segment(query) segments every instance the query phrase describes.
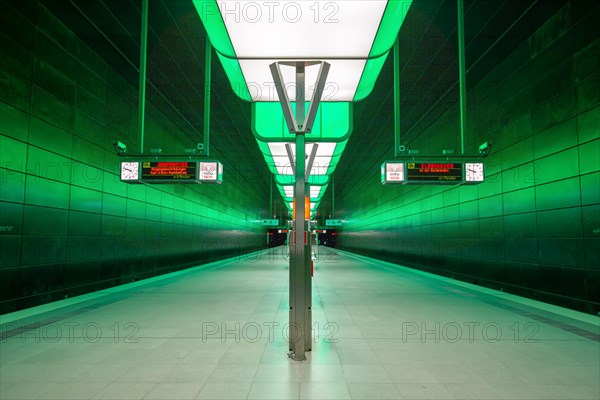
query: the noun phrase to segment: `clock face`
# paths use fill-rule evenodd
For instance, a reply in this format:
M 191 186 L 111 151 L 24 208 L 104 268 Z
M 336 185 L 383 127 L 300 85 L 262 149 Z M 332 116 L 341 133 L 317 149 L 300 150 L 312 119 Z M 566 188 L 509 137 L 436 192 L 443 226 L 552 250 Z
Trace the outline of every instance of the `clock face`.
M 484 167 L 483 163 L 465 163 L 465 180 L 468 182 L 484 182 Z
M 130 181 L 139 180 L 139 162 L 121 162 L 121 181 Z

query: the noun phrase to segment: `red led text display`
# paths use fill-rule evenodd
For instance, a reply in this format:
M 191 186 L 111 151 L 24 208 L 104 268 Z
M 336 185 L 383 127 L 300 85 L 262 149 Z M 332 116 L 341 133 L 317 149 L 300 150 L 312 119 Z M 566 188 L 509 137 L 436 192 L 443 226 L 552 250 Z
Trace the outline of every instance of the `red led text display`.
M 463 163 L 447 163 L 425 162 L 409 162 L 406 164 L 407 178 L 407 182 L 437 182 L 441 183 L 446 182 L 458 182 L 462 181 L 463 172 L 462 171 Z
M 158 161 L 154 162 L 142 162 L 142 180 L 147 181 L 153 181 L 176 182 L 188 181 L 195 182 L 197 179 L 197 162 L 165 161 Z

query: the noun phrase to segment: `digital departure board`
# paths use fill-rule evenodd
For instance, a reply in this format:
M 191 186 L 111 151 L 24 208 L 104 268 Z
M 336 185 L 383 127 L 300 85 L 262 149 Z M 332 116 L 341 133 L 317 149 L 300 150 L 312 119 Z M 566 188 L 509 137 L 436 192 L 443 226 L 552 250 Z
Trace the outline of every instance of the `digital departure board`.
M 152 184 L 169 183 L 207 183 L 218 184 L 222 183 L 223 177 L 223 165 L 218 161 L 191 161 L 176 160 L 172 161 L 127 161 L 121 162 L 120 178 L 122 182 L 131 183 L 148 183 Z
M 478 184 L 484 182 L 485 178 L 484 169 L 484 163 L 475 161 L 471 162 L 435 161 L 422 162 L 412 161 L 394 161 L 385 161 L 381 167 L 381 180 L 382 184 Z
M 198 163 L 194 161 L 142 161 L 141 180 L 156 183 L 197 183 L 198 175 Z
M 406 183 L 460 183 L 463 179 L 463 163 L 441 162 L 406 162 Z

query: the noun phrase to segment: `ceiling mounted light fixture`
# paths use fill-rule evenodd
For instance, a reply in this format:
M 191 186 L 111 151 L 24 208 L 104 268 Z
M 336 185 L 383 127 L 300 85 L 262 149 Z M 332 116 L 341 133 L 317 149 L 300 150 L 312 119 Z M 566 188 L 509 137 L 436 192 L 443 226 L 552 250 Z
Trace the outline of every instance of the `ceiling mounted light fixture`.
M 358 0 L 334 2 L 321 0 L 310 1 L 292 1 L 192 0 L 236 94 L 244 100 L 273 102 L 279 100 L 269 68 L 273 62 L 319 60 L 331 64 L 328 81 L 323 92 L 322 102 L 341 101 L 349 102 L 362 100 L 370 94 L 413 0 Z M 306 82 L 315 82 L 319 69 L 317 65 L 306 67 Z M 294 82 L 294 70 L 285 67 L 282 72 L 284 82 Z M 294 101 L 296 97 L 296 86 L 291 84 L 285 86 L 290 100 Z M 311 98 L 313 88 L 308 86 L 305 97 Z

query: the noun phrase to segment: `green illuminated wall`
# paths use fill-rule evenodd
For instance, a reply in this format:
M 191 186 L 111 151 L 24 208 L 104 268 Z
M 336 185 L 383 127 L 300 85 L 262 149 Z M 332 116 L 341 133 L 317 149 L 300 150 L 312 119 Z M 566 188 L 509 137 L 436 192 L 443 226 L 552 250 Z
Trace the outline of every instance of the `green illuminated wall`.
M 394 154 L 379 154 L 380 160 L 367 171 L 356 171 L 357 181 L 336 186 L 337 217 L 348 220 L 338 240 L 339 247 L 488 286 L 595 313 L 600 309 L 600 42 L 598 27 L 600 7 L 584 15 L 571 1 L 475 86 L 468 94 L 468 141 L 472 150 L 485 141 L 493 141 L 493 153 L 486 159 L 487 171 L 486 183 L 476 186 L 382 186 L 379 181 L 379 165 Z M 457 148 L 458 110 L 457 104 L 431 125 L 414 128 L 424 133 L 410 146 L 424 153 L 440 154 L 443 148 Z M 431 124 L 426 115 L 422 121 Z
M 137 90 L 130 85 L 38 2 L 19 3 L 25 15 L 0 1 L 1 48 L 0 56 L 0 313 L 7 312 L 223 258 L 235 256 L 265 246 L 265 229 L 249 221 L 262 217 L 268 194 L 259 192 L 250 181 L 234 174 L 232 166 L 226 164 L 225 183 L 221 185 L 129 185 L 121 183 L 117 175 L 118 158 L 112 147 L 112 140 L 119 139 L 135 149 L 137 142 Z M 151 104 L 147 104 L 147 148 L 160 147 L 166 152 L 181 152 L 192 144 L 183 141 L 179 128 Z M 219 159 L 219 149 L 212 148 L 211 155 Z

